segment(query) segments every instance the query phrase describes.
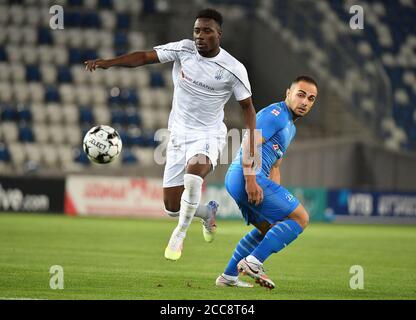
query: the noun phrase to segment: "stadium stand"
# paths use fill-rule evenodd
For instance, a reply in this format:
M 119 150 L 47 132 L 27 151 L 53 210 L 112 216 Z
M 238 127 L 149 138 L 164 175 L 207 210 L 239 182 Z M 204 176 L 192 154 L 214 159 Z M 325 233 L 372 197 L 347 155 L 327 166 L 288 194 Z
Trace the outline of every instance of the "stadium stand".
M 343 86 L 346 103 L 353 108 L 356 117 L 363 118 L 378 136 L 390 149 L 416 151 L 416 81 L 416 37 L 414 33 L 414 23 L 416 19 L 416 6 L 414 2 L 405 0 L 385 2 L 374 0 L 359 1 L 359 5 L 364 9 L 364 30 L 350 28 L 350 21 L 355 12 L 350 13 L 350 8 L 358 3 L 348 0 L 310 1 L 306 0 L 284 1 L 261 0 L 257 2 L 257 16 L 265 20 L 286 39 L 291 48 L 308 56 L 309 66 L 319 77 L 335 88 Z M 254 2 L 241 0 L 209 0 L 209 4 L 239 7 L 247 11 L 252 11 Z
M 158 13 L 158 6 L 152 1 L 129 0 L 125 1 L 99 0 L 81 0 L 39 1 L 26 0 L 22 1 L 0 1 L 0 168 L 4 170 L 18 170 L 27 166 L 29 162 L 39 169 L 53 168 L 65 171 L 81 170 L 91 165 L 82 150 L 82 137 L 89 128 L 97 124 L 108 124 L 120 130 L 124 144 L 123 156 L 118 159 L 122 164 L 153 164 L 153 157 L 148 156 L 157 145 L 153 139 L 153 132 L 160 127 L 165 127 L 170 108 L 172 90 L 167 84 L 170 80 L 170 66 L 129 70 L 114 68 L 110 72 L 100 71 L 92 74 L 85 71 L 83 64 L 85 60 L 100 57 L 108 57 L 136 50 L 150 49 L 152 44 L 147 43 L 147 35 L 137 26 L 138 17 Z M 64 6 L 64 30 L 52 30 L 49 25 L 50 18 L 49 7 L 55 4 Z

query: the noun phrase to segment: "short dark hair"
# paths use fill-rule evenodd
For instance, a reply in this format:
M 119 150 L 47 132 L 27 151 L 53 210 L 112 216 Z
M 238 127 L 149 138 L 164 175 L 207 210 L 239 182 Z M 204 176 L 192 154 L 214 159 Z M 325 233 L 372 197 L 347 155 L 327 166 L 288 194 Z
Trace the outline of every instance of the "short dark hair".
M 220 13 L 214 9 L 208 8 L 207 8 L 198 12 L 196 19 L 201 18 L 212 19 L 217 22 L 220 27 L 222 26 L 223 20 L 221 13 Z
M 317 90 L 318 89 L 318 85 L 317 83 L 312 77 L 304 75 L 300 75 L 302 76 L 298 76 L 292 83 L 293 84 L 297 83 L 301 81 L 303 81 L 309 83 L 310 83 L 316 86 Z

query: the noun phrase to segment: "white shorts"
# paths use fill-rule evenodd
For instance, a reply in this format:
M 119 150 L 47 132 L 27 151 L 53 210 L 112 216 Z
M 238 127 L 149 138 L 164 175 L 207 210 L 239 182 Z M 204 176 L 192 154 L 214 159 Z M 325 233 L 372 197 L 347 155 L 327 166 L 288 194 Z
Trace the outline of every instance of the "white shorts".
M 217 160 L 226 143 L 225 136 L 217 136 L 213 135 L 209 136 L 194 135 L 180 136 L 171 133 L 167 147 L 166 162 L 163 179 L 163 187 L 169 187 L 180 186 L 184 184 L 184 179 L 185 169 L 188 162 L 192 157 L 198 154 L 205 154 L 211 161 L 213 171 L 217 164 Z

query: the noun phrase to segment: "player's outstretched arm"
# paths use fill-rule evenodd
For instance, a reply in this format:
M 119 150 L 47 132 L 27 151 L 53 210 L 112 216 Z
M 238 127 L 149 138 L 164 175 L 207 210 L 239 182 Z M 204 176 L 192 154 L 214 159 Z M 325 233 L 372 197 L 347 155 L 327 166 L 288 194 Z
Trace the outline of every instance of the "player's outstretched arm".
M 114 66 L 127 67 L 137 67 L 148 64 L 159 63 L 159 59 L 155 50 L 150 51 L 139 51 L 119 56 L 114 58 L 108 59 L 102 59 L 88 60 L 84 62 L 86 70 L 91 72 L 96 70 L 96 68 L 106 69 Z

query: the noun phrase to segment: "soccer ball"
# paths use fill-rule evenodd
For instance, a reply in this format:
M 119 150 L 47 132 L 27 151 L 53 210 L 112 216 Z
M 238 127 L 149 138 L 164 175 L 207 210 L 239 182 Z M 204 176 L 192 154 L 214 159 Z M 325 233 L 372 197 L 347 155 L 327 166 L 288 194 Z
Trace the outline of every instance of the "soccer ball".
M 105 125 L 99 125 L 90 129 L 86 134 L 83 140 L 83 149 L 90 160 L 96 163 L 104 164 L 112 161 L 117 158 L 121 151 L 122 147 L 122 141 L 117 131 L 113 128 L 109 126 Z

